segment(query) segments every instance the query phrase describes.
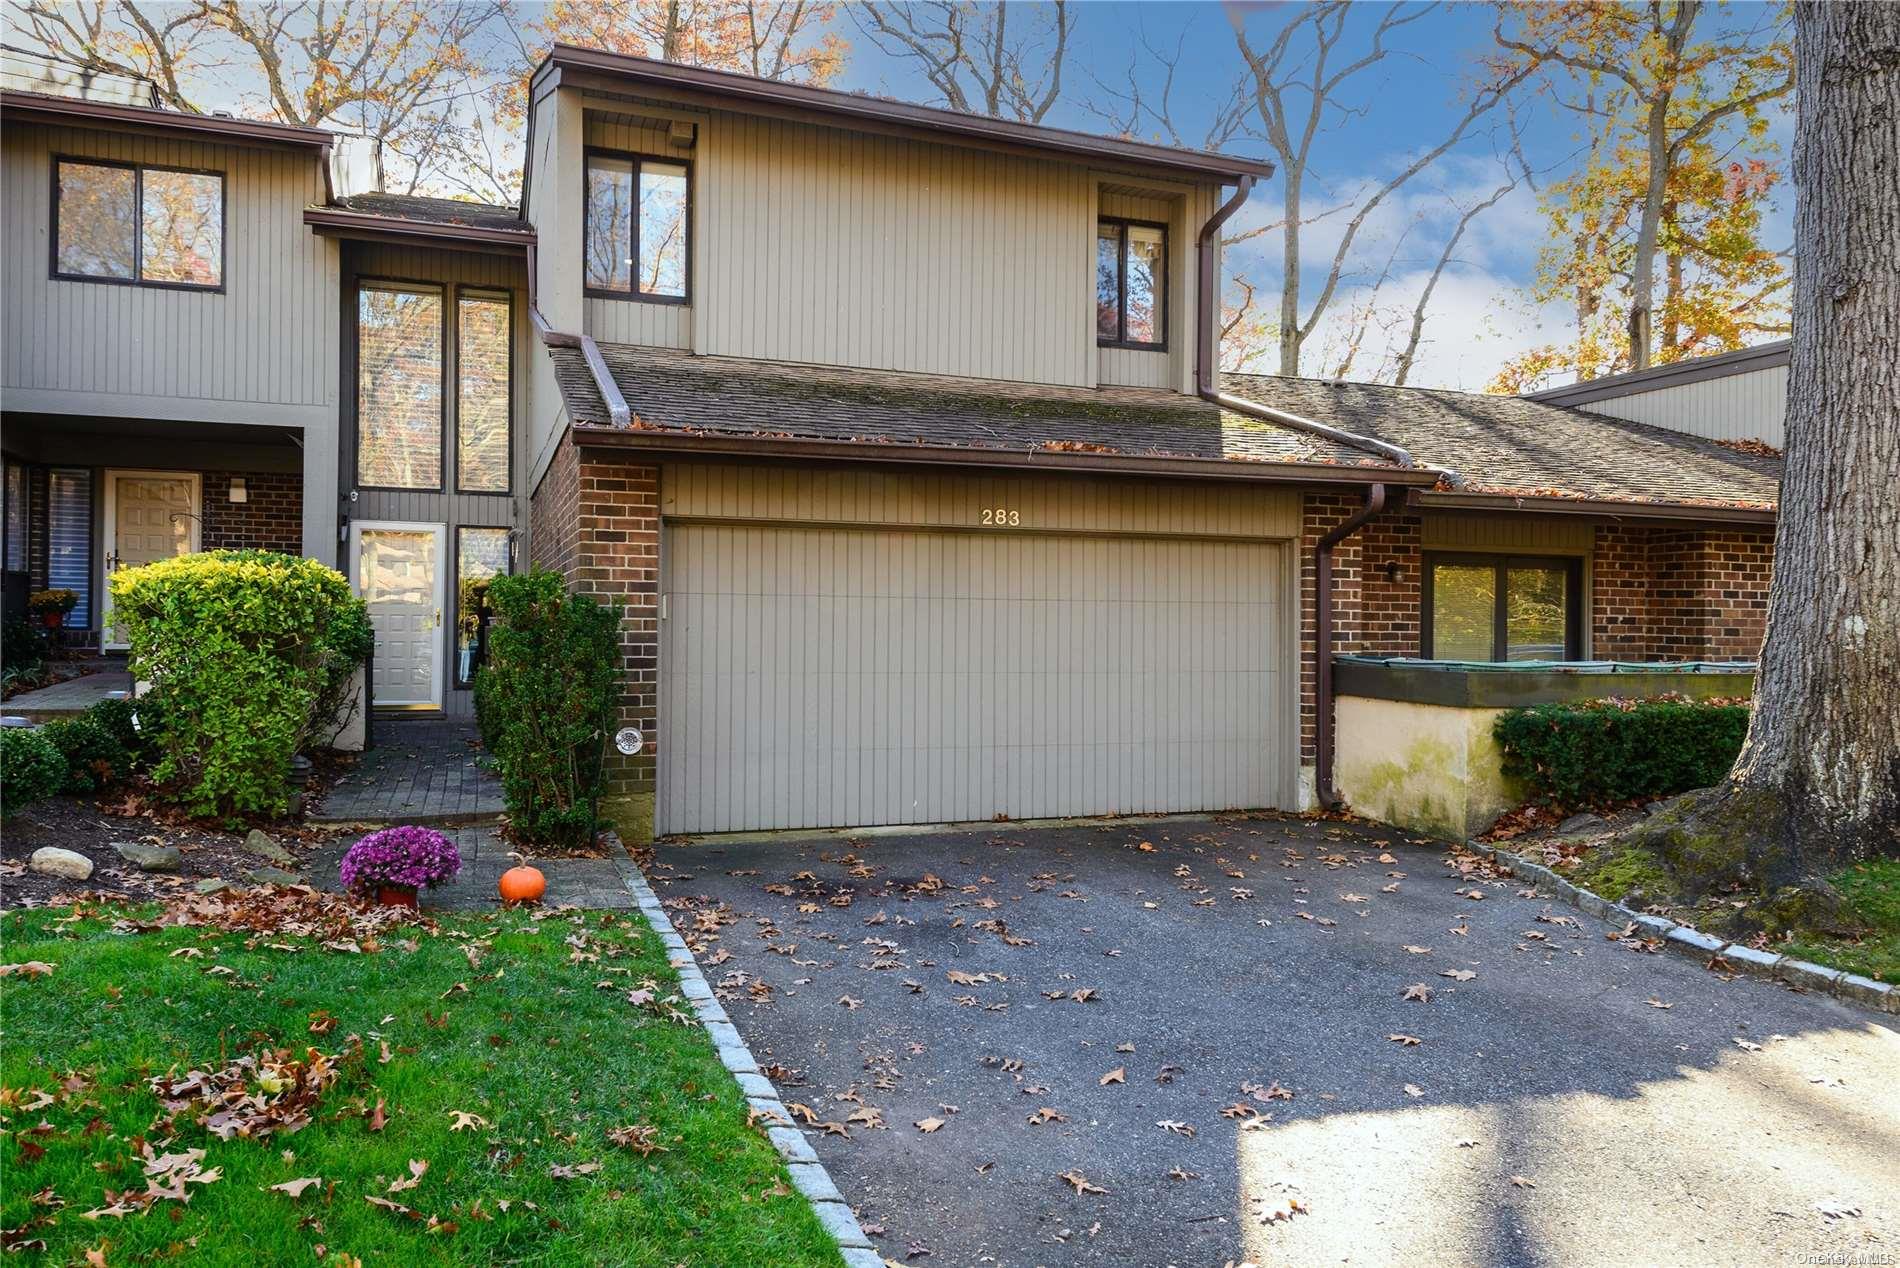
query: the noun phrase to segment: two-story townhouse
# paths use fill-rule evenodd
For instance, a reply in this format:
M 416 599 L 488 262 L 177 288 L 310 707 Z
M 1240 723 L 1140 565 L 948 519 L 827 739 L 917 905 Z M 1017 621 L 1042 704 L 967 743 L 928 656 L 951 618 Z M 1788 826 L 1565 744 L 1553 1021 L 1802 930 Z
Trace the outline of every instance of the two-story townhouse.
M 1216 372 L 1219 228 L 1271 168 L 1260 161 L 1086 135 L 561 46 L 534 76 L 523 215 L 536 231 L 530 318 L 541 337 L 531 381 L 530 552 L 581 590 L 625 599 L 631 755 L 619 775 L 665 833 L 1307 805 L 1334 800 L 1332 659 L 1316 649 L 1457 660 L 1705 659 L 1753 655 L 1762 631 L 1778 463 L 1702 439 L 1531 401 Z
M 378 708 L 467 715 L 475 657 L 471 583 L 532 561 L 564 571 L 574 589 L 626 601 L 627 755 L 615 775 L 664 833 L 1280 806 L 1335 801 L 1333 651 L 1459 661 L 1693 660 L 1752 656 L 1765 608 L 1778 462 L 1695 436 L 1534 400 L 1216 372 L 1218 234 L 1269 165 L 562 46 L 534 76 L 521 207 L 341 192 L 331 184 L 328 133 L 111 103 L 9 92 L 0 105 L 4 145 L 6 561 L 10 581 L 71 586 L 86 596 L 71 625 L 111 641 L 104 582 L 112 568 L 203 546 L 297 549 L 343 569 L 372 606 Z
M 166 109 L 118 97 L 8 90 L 0 100 L 5 274 L 3 419 L 5 556 L 10 613 L 32 588 L 70 588 L 81 597 L 65 621 L 70 640 L 116 650 L 107 579 L 114 570 L 198 549 L 245 547 L 302 553 L 342 568 L 370 602 L 378 634 L 373 696 L 377 709 L 469 714 L 476 629 L 467 584 L 510 566 L 521 516 L 527 346 L 525 262 L 533 236 L 513 210 L 423 198 L 339 195 L 332 182 L 332 133 Z

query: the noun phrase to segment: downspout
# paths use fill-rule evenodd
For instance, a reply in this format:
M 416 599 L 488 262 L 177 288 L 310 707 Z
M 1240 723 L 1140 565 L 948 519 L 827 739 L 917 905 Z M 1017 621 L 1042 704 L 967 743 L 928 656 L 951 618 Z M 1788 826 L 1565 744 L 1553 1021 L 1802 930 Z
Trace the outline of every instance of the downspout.
M 1332 635 L 1333 629 L 1332 573 L 1333 549 L 1385 509 L 1386 485 L 1376 483 L 1367 487 L 1363 508 L 1321 537 L 1315 549 L 1316 667 L 1315 724 L 1316 759 L 1316 796 L 1323 809 L 1336 809 L 1342 804 L 1334 785 L 1334 715 Z
M 616 427 L 631 427 L 631 410 L 605 362 L 596 342 L 591 335 L 556 332 L 538 310 L 537 265 L 536 245 L 530 242 L 527 246 L 528 312 L 530 322 L 543 344 L 549 347 L 578 348 L 607 409 L 610 423 Z

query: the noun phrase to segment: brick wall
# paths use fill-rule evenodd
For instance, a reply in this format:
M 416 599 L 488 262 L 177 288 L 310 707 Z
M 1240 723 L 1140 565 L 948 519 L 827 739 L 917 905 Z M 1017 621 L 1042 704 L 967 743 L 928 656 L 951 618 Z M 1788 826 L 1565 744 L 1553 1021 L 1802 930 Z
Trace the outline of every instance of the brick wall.
M 302 483 L 301 474 L 279 473 L 203 472 L 203 510 L 200 538 L 202 549 L 265 549 L 297 555 L 302 553 Z M 248 501 L 236 505 L 228 499 L 233 476 L 244 479 Z
M 578 449 L 569 441 L 562 444 L 530 503 L 533 562 L 565 573 L 571 592 L 623 603 L 625 610 L 621 639 L 626 678 L 620 725 L 639 727 L 647 741 L 642 752 L 630 760 L 613 755 L 608 792 L 617 796 L 653 793 L 657 758 L 659 542 L 659 470 L 651 465 L 624 460 L 611 449 Z

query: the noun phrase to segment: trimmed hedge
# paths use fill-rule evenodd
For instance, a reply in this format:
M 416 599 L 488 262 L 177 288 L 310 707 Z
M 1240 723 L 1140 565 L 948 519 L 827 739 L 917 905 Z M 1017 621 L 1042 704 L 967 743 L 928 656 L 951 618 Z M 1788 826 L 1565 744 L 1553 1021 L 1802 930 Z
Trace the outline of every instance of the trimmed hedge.
M 8 818 L 25 806 L 59 793 L 67 775 L 67 764 L 60 751 L 43 731 L 9 727 L 0 729 L 0 818 Z
M 507 808 L 513 828 L 527 841 L 570 846 L 586 842 L 595 800 L 602 790 L 607 743 L 615 726 L 621 695 L 622 663 L 619 636 L 623 607 L 568 594 L 561 574 L 540 570 L 496 577 L 489 582 L 488 601 L 495 615 L 489 634 L 486 663 L 478 672 L 475 686 L 478 723 L 485 743 L 499 766 Z
M 1639 700 L 1614 699 L 1546 705 L 1508 711 L 1496 719 L 1493 734 L 1503 751 L 1503 774 L 1524 780 L 1538 802 L 1576 807 L 1668 795 L 1714 785 L 1726 775 L 1743 745 L 1750 715 L 1747 701 L 1662 698 Z
M 111 577 L 114 619 L 130 642 L 129 665 L 134 677 L 151 681 L 159 722 L 154 783 L 193 814 L 226 817 L 282 813 L 288 802 L 290 764 L 302 747 L 332 721 L 339 688 L 368 654 L 374 638 L 365 607 L 339 572 L 313 560 L 266 551 L 212 551 L 117 572 Z

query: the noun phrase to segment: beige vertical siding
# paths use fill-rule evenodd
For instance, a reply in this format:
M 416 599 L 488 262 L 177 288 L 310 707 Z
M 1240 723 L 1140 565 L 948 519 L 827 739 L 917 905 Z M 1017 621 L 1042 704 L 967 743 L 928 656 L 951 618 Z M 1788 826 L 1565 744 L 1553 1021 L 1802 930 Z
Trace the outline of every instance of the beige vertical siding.
M 11 125 L 4 130 L 0 196 L 0 248 L 5 264 L 3 364 L 8 408 L 45 412 L 223 421 L 323 428 L 333 423 L 337 401 L 338 261 L 336 243 L 315 235 L 302 223 L 302 208 L 323 198 L 322 171 L 312 155 L 63 127 Z M 53 154 L 222 171 L 225 177 L 226 224 L 223 292 L 199 292 L 50 278 Z
M 1078 533 L 1134 533 L 1276 539 L 1296 538 L 1300 530 L 1300 498 L 1297 493 L 1192 483 L 1003 475 L 989 476 L 887 472 L 844 468 L 809 469 L 729 464 L 677 464 L 663 469 L 661 512 L 668 519 L 714 519 L 984 529 L 984 510 L 1017 513 L 1017 530 Z
M 1078 166 L 716 111 L 704 127 L 696 171 L 702 207 L 698 351 L 711 354 L 1076 385 L 1095 383 L 1091 290 L 1093 188 L 1086 171 Z
M 698 524 L 667 527 L 658 826 L 664 833 L 1201 810 L 1289 804 L 1287 717 L 1296 688 L 1288 641 L 1287 546 L 1252 542 Z
M 1756 440 L 1780 448 L 1785 444 L 1784 419 L 1789 367 L 1782 365 L 1582 404 L 1582 410 L 1662 427 L 1715 440 Z

